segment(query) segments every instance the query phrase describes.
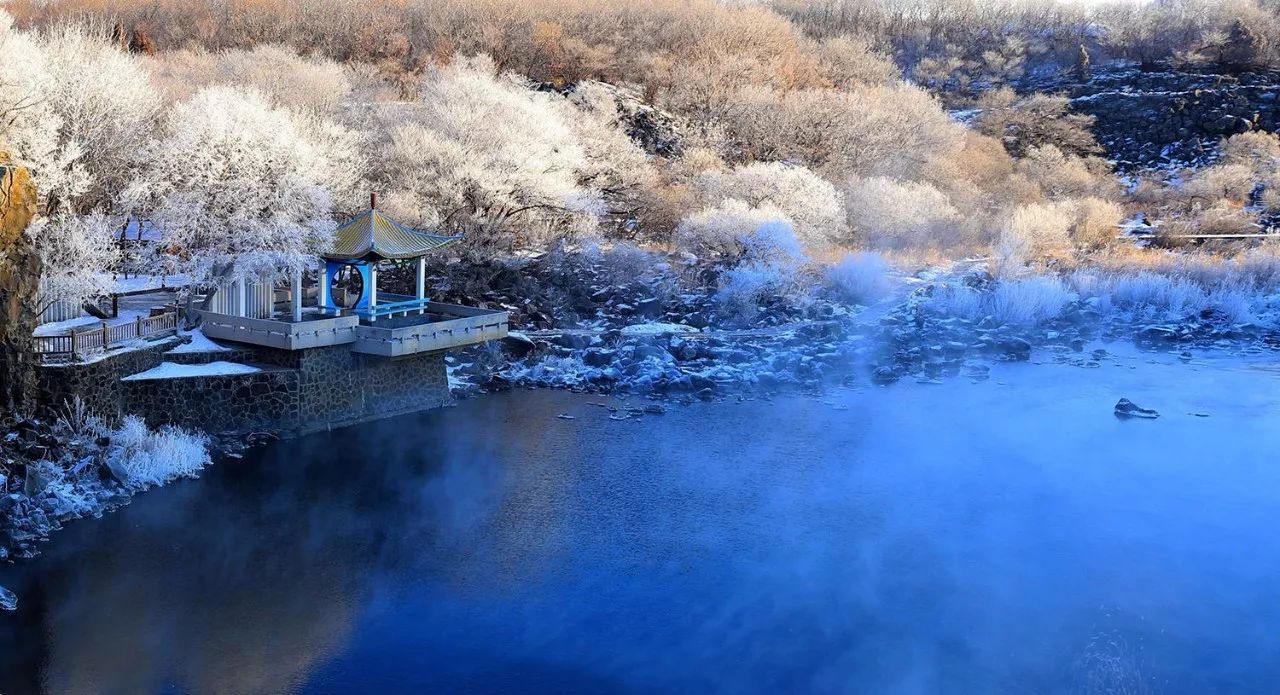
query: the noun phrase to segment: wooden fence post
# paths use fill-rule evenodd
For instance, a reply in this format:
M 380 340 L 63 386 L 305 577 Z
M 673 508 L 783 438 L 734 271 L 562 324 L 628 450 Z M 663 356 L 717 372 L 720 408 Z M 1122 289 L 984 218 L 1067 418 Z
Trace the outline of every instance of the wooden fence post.
M 142 318 L 140 315 L 135 318 L 135 332 L 137 338 L 143 338 L 143 327 Z

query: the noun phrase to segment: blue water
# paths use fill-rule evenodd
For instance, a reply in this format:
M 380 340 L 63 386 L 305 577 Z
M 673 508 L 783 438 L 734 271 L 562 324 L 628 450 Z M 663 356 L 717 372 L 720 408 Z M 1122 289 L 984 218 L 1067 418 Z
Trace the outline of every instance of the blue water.
M 19 592 L 20 610 L 0 618 L 0 693 L 817 692 L 821 693 L 1268 692 L 1280 676 L 1280 360 L 1204 356 L 1187 365 L 1166 356 L 1125 353 L 1095 370 L 1050 363 L 999 366 L 989 381 L 836 389 L 822 395 L 675 406 L 667 414 L 616 422 L 594 403 L 618 400 L 544 391 L 479 397 L 452 408 L 276 444 L 190 481 L 145 494 L 116 514 L 70 524 L 30 563 L 0 570 L 0 583 Z M 1122 395 L 1163 413 L 1157 421 L 1119 421 L 1110 410 Z

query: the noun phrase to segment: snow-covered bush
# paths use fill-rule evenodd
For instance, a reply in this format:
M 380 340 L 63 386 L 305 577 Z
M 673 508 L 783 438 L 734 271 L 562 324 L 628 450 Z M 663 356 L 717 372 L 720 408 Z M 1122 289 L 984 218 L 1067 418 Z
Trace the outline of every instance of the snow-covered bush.
M 1067 154 L 1054 145 L 1044 145 L 1030 148 L 1024 157 L 1017 160 L 1017 170 L 1039 186 L 1051 200 L 1086 197 L 1114 198 L 1118 193 L 1118 185 L 1106 161 L 1096 157 L 1084 157 Z
M 792 222 L 795 232 L 806 246 L 818 247 L 840 241 L 846 234 L 843 197 L 835 187 L 806 167 L 775 162 L 757 162 L 731 170 L 707 172 L 697 180 L 700 195 L 711 204 L 727 200 L 740 200 L 755 208 L 768 205 L 779 210 Z
M 949 284 L 935 287 L 933 293 L 928 302 L 931 307 L 942 315 L 971 319 L 975 319 L 983 316 L 986 310 L 983 294 L 969 286 Z
M 1054 203 L 1025 205 L 1016 208 L 1001 235 L 995 250 L 997 272 L 1002 275 L 1016 275 L 1029 262 L 1064 257 L 1071 249 L 1070 230 L 1075 217 L 1071 203 Z
M 675 241 L 679 247 L 699 255 L 710 255 L 732 260 L 740 259 L 747 251 L 746 240 L 764 225 L 774 222 L 782 222 L 789 225 L 790 221 L 781 210 L 771 204 L 755 207 L 739 199 L 728 199 L 715 206 L 706 208 L 682 220 L 676 228 Z
M 43 192 L 77 186 L 70 182 L 59 179 L 59 175 L 73 170 L 75 160 L 79 155 L 78 147 L 70 152 L 59 150 L 58 136 L 61 120 L 43 97 L 43 90 L 48 81 L 47 67 L 42 51 L 33 38 L 14 29 L 12 17 L 0 8 L 0 63 L 3 67 L 0 77 L 0 143 L 9 150 L 15 159 L 29 168 Z
M 1031 324 L 1060 315 L 1067 304 L 1077 298 L 1057 276 L 1039 275 L 1020 279 L 1006 279 L 999 282 L 992 293 L 990 301 L 990 312 L 996 319 L 1006 323 L 1021 324 Z
M 219 55 L 219 76 L 221 83 L 254 88 L 263 93 L 276 105 L 304 111 L 330 112 L 352 91 L 352 85 L 346 70 L 341 64 L 329 59 L 315 56 L 303 57 L 290 47 L 268 44 L 259 45 L 247 50 L 233 50 Z
M 890 266 L 880 254 L 864 252 L 845 255 L 840 261 L 826 268 L 826 276 L 831 287 L 846 300 L 866 304 L 881 298 L 888 292 L 890 286 L 889 275 Z
M 796 289 L 795 269 L 761 262 L 747 262 L 726 270 L 721 276 L 716 298 L 726 316 L 744 322 L 749 322 L 758 314 L 762 304 L 771 298 L 791 295 Z
M 861 86 L 849 90 L 811 89 L 787 91 L 759 87 L 745 88 L 735 94 L 718 115 L 749 158 L 797 161 L 832 176 L 882 176 L 907 179 L 921 179 L 929 163 L 956 151 L 965 139 L 965 128 L 948 117 L 937 101 L 922 89 L 903 83 Z
M 657 172 L 646 153 L 624 130 L 613 88 L 596 82 L 585 82 L 578 85 L 568 96 L 565 104 L 552 104 L 561 110 L 574 132 L 584 155 L 584 166 L 578 173 L 579 184 L 598 193 L 604 202 L 606 212 L 624 223 L 643 216 L 644 201 L 642 191 L 656 182 Z
M 944 193 L 925 183 L 903 182 L 883 177 L 858 178 L 853 177 L 845 183 L 845 194 L 848 223 L 859 243 L 881 248 L 925 248 L 945 246 L 952 237 L 960 215 Z
M 1119 204 L 1098 198 L 1091 197 L 1073 201 L 1074 213 L 1074 221 L 1070 229 L 1070 236 L 1073 243 L 1077 248 L 1088 250 L 1100 248 L 1112 243 L 1119 232 L 1119 228 L 1124 218 L 1124 210 Z
M 65 26 L 37 39 L 13 31 L 10 17 L 0 10 L 0 135 L 0 142 L 31 170 L 41 195 L 40 216 L 27 232 L 43 265 L 41 283 L 42 301 L 81 300 L 101 293 L 120 254 L 111 242 L 112 229 L 128 214 L 128 204 L 121 196 L 126 185 L 142 178 L 143 145 L 150 134 L 159 102 L 139 61 L 82 29 Z
M 130 415 L 110 435 L 114 449 L 110 465 L 113 471 L 123 478 L 122 482 L 132 487 L 143 488 L 166 483 L 178 478 L 193 476 L 210 463 L 206 437 L 188 432 L 176 426 L 164 426 L 151 431 L 140 418 Z
M 135 198 L 150 209 L 150 218 L 159 229 L 177 267 L 196 278 L 268 276 L 287 270 L 313 267 L 315 255 L 329 246 L 334 228 L 332 189 L 348 184 L 350 174 L 343 163 L 359 160 L 353 152 L 335 152 L 342 139 L 334 137 L 321 144 L 309 136 L 289 111 L 271 106 L 258 92 L 216 86 L 202 91 L 171 109 L 164 136 L 151 147 L 150 175 L 131 190 Z M 347 147 L 354 149 L 354 141 L 348 140 Z
M 1127 271 L 1103 273 L 1095 271 L 1079 271 L 1071 277 L 1072 285 L 1084 296 L 1096 297 L 1104 311 L 1120 311 L 1136 319 L 1174 320 L 1211 310 L 1234 322 L 1252 321 L 1256 316 L 1259 308 L 1271 300 L 1266 288 L 1251 285 L 1248 272 L 1233 264 L 1212 274 L 1204 271 L 1178 272 Z

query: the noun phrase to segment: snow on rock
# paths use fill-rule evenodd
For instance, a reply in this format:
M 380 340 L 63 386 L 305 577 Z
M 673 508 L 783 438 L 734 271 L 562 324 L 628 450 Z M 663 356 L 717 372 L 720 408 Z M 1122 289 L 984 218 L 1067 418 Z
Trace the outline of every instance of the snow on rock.
M 239 375 L 260 372 L 260 368 L 248 365 L 223 361 L 216 361 L 207 364 L 193 365 L 187 365 L 170 362 L 163 362 L 156 367 L 130 376 L 124 377 L 122 381 L 197 377 Z
M 619 330 L 623 335 L 629 336 L 663 335 L 677 333 L 698 333 L 699 329 L 686 325 L 682 324 L 656 322 L 654 323 L 635 324 L 623 327 Z
M 17 596 L 11 591 L 1 586 L 0 587 L 0 610 L 13 611 L 17 609 Z
M 189 336 L 191 340 L 168 351 L 166 354 L 180 354 L 203 353 L 232 351 L 232 349 L 219 344 L 213 341 L 203 334 L 201 330 L 197 329 L 188 333 L 180 333 L 180 335 Z

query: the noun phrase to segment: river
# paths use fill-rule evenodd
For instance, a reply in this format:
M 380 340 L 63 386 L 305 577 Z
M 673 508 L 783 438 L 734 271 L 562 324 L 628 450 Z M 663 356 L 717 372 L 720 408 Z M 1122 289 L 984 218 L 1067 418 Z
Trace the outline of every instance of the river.
M 1280 679 L 1280 359 L 1200 355 L 1195 360 L 1118 350 L 1096 370 L 1049 362 L 997 365 L 990 380 L 832 389 L 822 394 L 672 406 L 667 413 L 614 421 L 600 404 L 620 400 L 549 390 L 474 397 L 459 406 L 269 445 L 202 476 L 141 495 L 126 509 L 60 530 L 36 560 L 0 570 L 0 582 L 20 595 L 19 611 L 0 616 L 0 693 L 698 692 L 1266 692 Z M 1162 412 L 1158 421 L 1119 421 L 1110 410 L 1120 396 Z

